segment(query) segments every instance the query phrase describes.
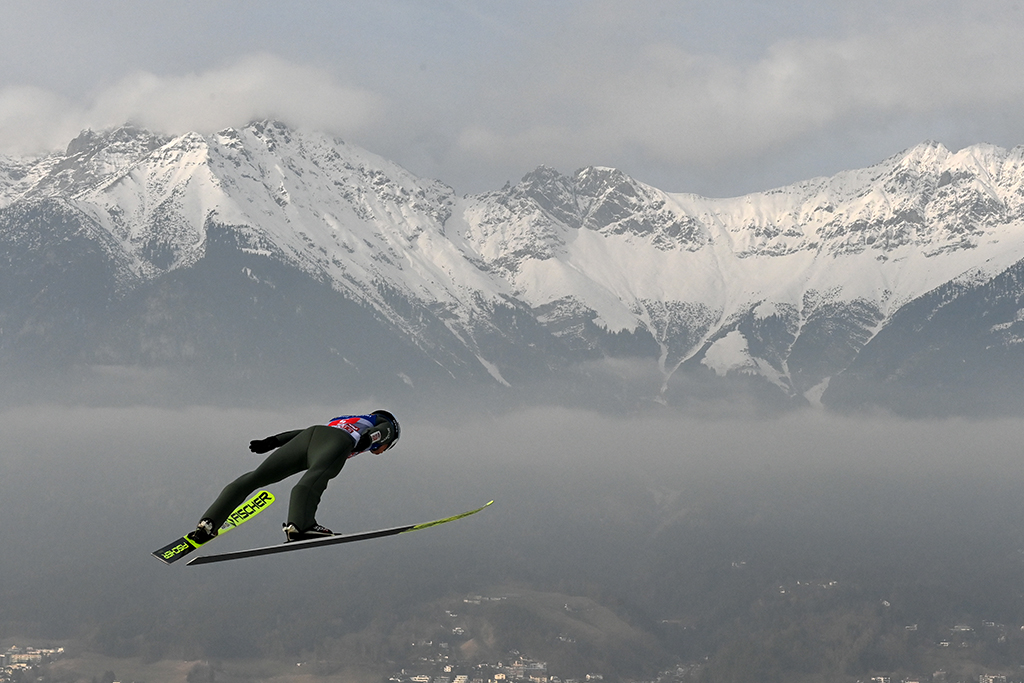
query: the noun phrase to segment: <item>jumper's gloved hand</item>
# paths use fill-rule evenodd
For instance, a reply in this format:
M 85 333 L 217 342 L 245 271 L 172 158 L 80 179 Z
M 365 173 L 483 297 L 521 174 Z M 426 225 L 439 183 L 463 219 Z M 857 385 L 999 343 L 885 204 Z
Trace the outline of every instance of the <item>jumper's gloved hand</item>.
M 279 446 L 276 436 L 272 436 L 264 439 L 250 441 L 249 449 L 254 453 L 260 454 L 268 452 Z

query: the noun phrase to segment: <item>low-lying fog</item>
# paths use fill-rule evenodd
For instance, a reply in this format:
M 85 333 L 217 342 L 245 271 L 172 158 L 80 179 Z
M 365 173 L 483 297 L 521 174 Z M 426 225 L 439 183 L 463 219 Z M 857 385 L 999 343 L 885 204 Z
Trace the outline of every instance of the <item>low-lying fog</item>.
M 908 422 L 884 417 L 848 419 L 807 412 L 773 420 L 695 420 L 663 414 L 634 419 L 547 408 L 489 417 L 456 412 L 439 421 L 399 413 L 404 433 L 399 447 L 378 458 L 366 453 L 350 461 L 325 494 L 317 520 L 339 532 L 355 532 L 444 517 L 496 500 L 490 509 L 464 521 L 407 535 L 337 547 L 199 567 L 162 565 L 148 554 L 191 528 L 224 484 L 262 460 L 247 450 L 248 441 L 379 405 L 300 406 L 278 412 L 196 407 L 190 409 L 22 407 L 0 413 L 0 637 L 84 638 L 110 652 L 156 656 L 272 655 L 310 646 L 303 624 L 320 637 L 336 637 L 439 597 L 482 592 L 501 585 L 603 595 L 646 619 L 694 620 L 726 617 L 736 596 L 727 579 L 739 566 L 765 585 L 799 579 L 859 581 L 868 588 L 933 583 L 980 617 L 1020 609 L 1000 587 L 1019 580 L 1024 538 L 1022 420 Z M 217 551 L 279 542 L 292 479 L 270 487 L 279 501 L 261 516 L 216 542 Z M 996 575 L 976 570 L 988 561 Z

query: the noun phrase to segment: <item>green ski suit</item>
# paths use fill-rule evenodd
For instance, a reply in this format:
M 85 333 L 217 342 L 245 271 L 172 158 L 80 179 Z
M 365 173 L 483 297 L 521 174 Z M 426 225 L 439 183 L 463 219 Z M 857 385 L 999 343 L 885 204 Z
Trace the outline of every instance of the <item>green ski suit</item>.
M 287 521 L 301 531 L 316 525 L 315 514 L 323 493 L 331 479 L 338 475 L 349 458 L 370 447 L 373 443 L 394 433 L 395 427 L 387 420 L 379 420 L 377 424 L 360 435 L 359 443 L 349 432 L 332 426 L 316 425 L 304 429 L 285 432 L 253 444 L 262 443 L 269 448 L 277 447 L 256 469 L 239 477 L 225 487 L 203 517 L 212 521 L 214 530 L 219 528 L 231 512 L 255 490 L 277 482 L 305 470 L 304 474 L 292 488 Z

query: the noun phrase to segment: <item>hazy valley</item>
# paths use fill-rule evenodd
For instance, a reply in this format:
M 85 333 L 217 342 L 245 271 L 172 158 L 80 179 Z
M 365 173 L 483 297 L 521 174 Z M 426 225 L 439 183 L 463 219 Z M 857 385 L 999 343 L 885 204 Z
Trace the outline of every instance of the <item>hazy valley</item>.
M 266 121 L 212 135 L 163 136 L 134 127 L 80 135 L 61 155 L 0 161 L 0 474 L 4 523 L 0 527 L 0 645 L 65 645 L 68 654 L 36 673 L 51 681 L 97 680 L 119 661 L 135 680 L 412 680 L 415 676 L 489 681 L 532 662 L 560 680 L 855 681 L 877 676 L 974 680 L 983 673 L 1016 677 L 1024 660 L 1020 472 L 1024 227 L 1023 152 L 978 145 L 955 153 L 929 142 L 867 168 L 730 200 L 659 191 L 613 169 L 592 166 L 566 176 L 544 166 L 499 190 L 466 197 L 335 138 Z M 184 532 L 228 480 L 256 465 L 248 440 L 380 406 L 395 410 L 405 429 L 400 449 L 351 461 L 325 496 L 321 521 L 345 533 L 433 519 L 496 500 L 485 513 L 438 529 L 336 549 L 205 567 L 162 567 L 148 552 Z M 277 539 L 289 481 L 273 488 L 282 502 L 218 544 L 237 549 Z

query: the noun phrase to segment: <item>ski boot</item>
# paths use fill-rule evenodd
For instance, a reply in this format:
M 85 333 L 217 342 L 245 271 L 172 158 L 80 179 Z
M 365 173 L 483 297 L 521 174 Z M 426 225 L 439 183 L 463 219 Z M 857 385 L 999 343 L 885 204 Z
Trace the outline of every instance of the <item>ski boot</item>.
M 292 524 L 288 523 L 283 525 L 283 530 L 286 536 L 286 542 L 309 540 L 319 538 L 323 538 L 335 535 L 331 530 L 321 525 L 315 523 L 308 529 L 300 531 Z
M 188 538 L 200 545 L 204 544 L 217 536 L 218 530 L 214 528 L 212 520 L 208 519 L 202 519 L 197 525 L 196 529 L 188 534 Z

